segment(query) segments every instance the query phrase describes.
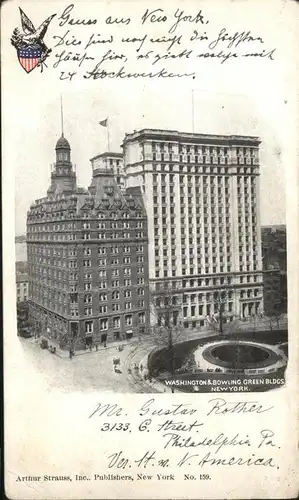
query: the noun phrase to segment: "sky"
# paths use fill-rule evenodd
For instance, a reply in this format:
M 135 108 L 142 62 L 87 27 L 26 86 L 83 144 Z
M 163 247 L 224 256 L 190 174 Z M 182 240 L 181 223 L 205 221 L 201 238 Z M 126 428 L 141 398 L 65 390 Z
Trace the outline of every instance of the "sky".
M 90 158 L 107 150 L 107 133 L 98 123 L 109 116 L 111 149 L 120 152 L 124 134 L 143 128 L 173 129 L 184 132 L 192 132 L 192 88 L 194 92 L 195 133 L 252 135 L 260 137 L 261 221 L 263 225 L 285 223 L 285 177 L 294 153 L 291 149 L 296 140 L 295 111 L 296 104 L 295 69 L 290 49 L 294 46 L 295 34 L 290 22 L 285 29 L 287 13 L 283 2 L 271 3 L 267 11 L 267 24 L 263 15 L 256 15 L 257 8 L 251 8 L 251 2 L 233 2 L 234 16 L 224 3 L 215 4 L 213 9 L 207 1 L 204 8 L 211 21 L 209 26 L 214 34 L 224 26 L 231 32 L 251 29 L 255 35 L 263 35 L 266 47 L 276 47 L 275 58 L 271 62 L 260 58 L 231 60 L 224 64 L 215 61 L 201 60 L 195 68 L 186 60 L 177 59 L 174 64 L 176 72 L 196 69 L 196 79 L 124 80 L 78 80 L 71 82 L 59 81 L 59 73 L 50 64 L 41 75 L 38 69 L 27 75 L 19 66 L 10 39 L 13 28 L 20 23 L 18 9 L 12 9 L 7 23 L 3 25 L 3 72 L 8 75 L 3 84 L 3 128 L 8 131 L 4 136 L 3 147 L 6 174 L 11 171 L 11 179 L 6 179 L 6 184 L 12 180 L 15 202 L 15 231 L 17 235 L 25 233 L 27 210 L 33 201 L 44 196 L 50 183 L 51 164 L 55 161 L 55 145 L 61 134 L 60 109 L 60 95 L 63 94 L 64 118 L 64 134 L 71 144 L 73 162 L 76 166 L 78 185 L 87 187 L 90 183 L 91 171 Z M 84 16 L 98 8 L 98 19 L 104 18 L 103 9 L 115 9 L 115 13 L 125 10 L 133 15 L 137 8 L 135 2 L 107 3 L 94 2 L 80 7 Z M 53 9 L 53 3 L 42 2 L 35 22 L 44 20 Z M 47 33 L 48 46 L 54 47 L 53 35 L 63 32 L 65 28 L 58 30 L 58 22 L 54 19 Z M 76 37 L 86 36 L 86 27 L 80 26 L 75 30 Z M 27 7 L 28 12 L 35 10 L 29 1 Z M 153 24 L 152 33 L 157 34 L 157 26 Z M 171 10 L 175 4 L 166 2 Z M 288 180 L 288 194 L 291 187 Z M 141 13 L 142 5 L 138 7 Z
M 175 129 L 184 132 L 192 132 L 192 90 L 178 87 L 172 93 L 167 89 L 153 87 L 144 89 L 140 85 L 134 92 L 128 93 L 125 100 L 122 93 L 81 90 L 77 92 L 66 92 L 62 93 L 64 116 L 64 134 L 71 146 L 72 163 L 76 165 L 78 186 L 88 186 L 91 178 L 91 165 L 89 159 L 107 149 L 107 130 L 99 125 L 99 121 L 109 117 L 110 149 L 119 152 L 125 134 L 143 128 Z M 260 149 L 261 195 L 261 221 L 263 225 L 285 223 L 285 183 L 282 156 L 283 145 L 279 142 L 276 126 L 280 107 L 272 103 L 273 96 L 268 95 L 268 103 L 262 95 L 259 99 L 253 99 L 246 95 L 211 92 L 194 89 L 193 95 L 194 115 L 194 128 L 196 133 L 252 135 L 260 137 L 262 141 Z M 33 201 L 44 196 L 50 183 L 51 164 L 55 162 L 55 145 L 61 134 L 60 94 L 54 93 L 51 97 L 40 102 L 39 110 L 25 126 L 18 131 L 22 146 L 17 158 L 15 190 L 16 210 L 16 235 L 23 234 L 26 228 L 26 212 Z

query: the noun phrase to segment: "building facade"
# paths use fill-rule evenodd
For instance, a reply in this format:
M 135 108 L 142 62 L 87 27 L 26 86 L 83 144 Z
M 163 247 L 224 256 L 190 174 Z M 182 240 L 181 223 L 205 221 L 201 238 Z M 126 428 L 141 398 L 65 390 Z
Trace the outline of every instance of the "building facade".
M 148 255 L 147 218 L 139 187 L 121 191 L 117 183 L 112 169 L 92 161 L 93 172 L 91 185 L 88 190 L 77 187 L 76 176 L 71 161 L 71 147 L 63 135 L 56 144 L 56 162 L 51 175 L 51 183 L 46 197 L 34 202 L 27 215 L 27 235 L 29 294 L 29 319 L 33 333 L 47 336 L 62 348 L 82 348 L 85 344 L 100 343 L 138 336 L 145 332 L 149 321 L 148 304 Z
M 104 152 L 90 159 L 94 170 L 100 169 L 101 171 L 108 170 L 112 170 L 117 184 L 121 190 L 125 190 L 125 180 L 123 166 L 123 154 L 115 152 Z
M 17 303 L 27 301 L 28 299 L 28 275 L 24 273 L 17 273 L 16 276 L 16 281 L 17 299 Z
M 260 140 L 256 137 L 193 134 L 167 130 L 144 129 L 125 136 L 123 143 L 124 165 L 127 186 L 141 186 L 148 217 L 149 251 L 149 274 L 151 291 L 157 310 L 151 321 L 155 323 L 159 308 L 163 308 L 165 288 L 172 290 L 173 300 L 180 305 L 181 321 L 184 327 L 204 326 L 207 319 L 219 312 L 219 295 L 224 301 L 223 308 L 224 322 L 263 313 L 263 291 L 259 202 L 259 148 Z M 179 317 L 174 310 L 172 320 L 175 325 Z
M 262 244 L 263 266 L 264 288 L 264 311 L 267 316 L 278 315 L 287 313 L 287 257 L 286 234 L 286 226 L 283 225 L 279 226 L 262 226 Z

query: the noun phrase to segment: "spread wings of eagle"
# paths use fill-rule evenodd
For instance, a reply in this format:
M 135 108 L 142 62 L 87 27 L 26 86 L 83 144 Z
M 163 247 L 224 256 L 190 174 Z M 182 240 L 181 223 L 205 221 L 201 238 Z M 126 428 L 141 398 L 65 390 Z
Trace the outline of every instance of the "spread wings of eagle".
M 21 32 L 19 28 L 15 28 L 12 35 L 11 40 L 12 45 L 16 47 L 17 49 L 20 48 L 32 47 L 41 48 L 47 53 L 49 53 L 49 49 L 48 49 L 43 41 L 45 35 L 48 28 L 50 22 L 56 14 L 54 14 L 49 17 L 36 29 L 31 21 L 21 8 L 19 8 L 20 12 L 21 19 L 21 23 L 23 32 Z

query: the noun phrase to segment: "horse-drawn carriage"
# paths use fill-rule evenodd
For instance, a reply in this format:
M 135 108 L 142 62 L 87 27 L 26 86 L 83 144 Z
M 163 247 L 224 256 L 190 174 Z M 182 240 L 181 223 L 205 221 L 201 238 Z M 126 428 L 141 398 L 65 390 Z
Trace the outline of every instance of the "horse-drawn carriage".
M 48 340 L 44 338 L 42 338 L 40 344 L 41 349 L 48 349 Z
M 118 357 L 113 357 L 113 365 L 116 366 L 120 365 L 120 358 Z

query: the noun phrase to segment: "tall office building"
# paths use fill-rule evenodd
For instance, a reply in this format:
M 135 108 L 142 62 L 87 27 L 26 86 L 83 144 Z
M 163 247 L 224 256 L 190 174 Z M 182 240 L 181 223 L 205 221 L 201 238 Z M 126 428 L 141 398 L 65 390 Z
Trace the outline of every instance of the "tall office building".
M 89 189 L 77 188 L 76 177 L 71 160 L 71 148 L 63 134 L 56 144 L 56 161 L 51 176 L 51 184 L 45 198 L 34 201 L 27 215 L 27 232 L 29 299 L 29 320 L 35 333 L 45 335 L 62 348 L 80 348 L 87 344 L 127 338 L 142 334 L 148 325 L 148 258 L 147 219 L 140 188 L 134 187 L 122 191 L 117 184 L 111 165 L 92 161 L 93 176 Z
M 113 170 L 114 177 L 118 185 L 122 191 L 125 187 L 125 180 L 123 168 L 123 157 L 122 153 L 112 152 L 104 152 L 90 159 L 92 163 L 94 169 L 100 168 L 101 169 L 105 168 Z
M 163 311 L 165 290 L 170 288 L 174 304 L 180 304 L 180 314 L 184 327 L 194 328 L 202 325 L 218 311 L 220 302 L 225 321 L 231 321 L 235 318 L 259 314 L 263 311 L 263 301 L 259 199 L 259 137 L 208 135 L 165 130 L 144 129 L 125 136 L 123 143 L 124 165 L 127 186 L 141 186 L 148 218 L 149 250 L 149 270 L 150 286 L 157 309 Z M 178 322 L 178 311 L 173 311 L 173 324 Z M 154 315 L 150 321 L 156 322 Z
M 283 314 L 287 313 L 287 244 L 286 225 L 281 225 L 279 226 L 266 226 L 262 227 L 262 243 L 263 265 L 264 291 L 264 313 L 268 316 Z

